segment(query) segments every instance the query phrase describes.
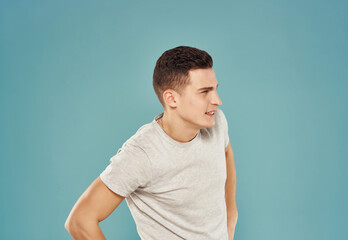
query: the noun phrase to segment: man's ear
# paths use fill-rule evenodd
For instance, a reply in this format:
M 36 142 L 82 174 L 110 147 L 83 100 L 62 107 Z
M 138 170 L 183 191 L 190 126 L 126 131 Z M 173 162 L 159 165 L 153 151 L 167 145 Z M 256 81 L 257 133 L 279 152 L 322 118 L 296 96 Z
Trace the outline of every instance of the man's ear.
M 176 107 L 177 105 L 177 99 L 178 95 L 175 91 L 171 89 L 167 89 L 163 94 L 163 98 L 166 104 L 170 107 Z

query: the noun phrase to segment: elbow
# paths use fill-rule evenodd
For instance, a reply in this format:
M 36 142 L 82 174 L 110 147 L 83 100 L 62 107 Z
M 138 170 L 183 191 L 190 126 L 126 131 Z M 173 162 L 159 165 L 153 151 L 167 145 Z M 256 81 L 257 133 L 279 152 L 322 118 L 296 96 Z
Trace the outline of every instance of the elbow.
M 69 216 L 66 221 L 64 227 L 65 225 L 65 228 L 72 236 L 82 228 L 81 223 L 75 218 L 71 216 Z
M 81 226 L 81 223 L 74 219 L 68 218 L 65 223 L 65 228 L 74 239 L 82 239 L 82 235 L 83 237 L 83 239 L 87 239 L 86 231 L 84 229 L 82 224 Z
M 70 234 L 71 232 L 74 227 L 73 223 L 72 222 L 70 216 L 66 221 L 64 225 L 65 228 Z
M 98 224 L 96 224 L 92 221 L 86 221 L 85 218 L 78 217 L 73 215 L 74 216 L 69 216 L 65 223 L 65 228 L 74 239 L 96 239 L 93 237 L 94 232 L 93 232 Z

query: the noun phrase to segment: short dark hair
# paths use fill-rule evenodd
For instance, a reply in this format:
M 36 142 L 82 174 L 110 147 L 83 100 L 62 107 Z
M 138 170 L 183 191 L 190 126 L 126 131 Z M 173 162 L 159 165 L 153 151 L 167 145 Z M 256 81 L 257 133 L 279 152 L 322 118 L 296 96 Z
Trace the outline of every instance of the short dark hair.
M 165 108 L 165 105 L 163 97 L 163 92 L 168 89 L 173 89 L 181 95 L 186 85 L 190 83 L 189 74 L 189 70 L 200 69 L 207 69 L 213 67 L 213 61 L 211 56 L 205 51 L 195 48 L 187 46 L 181 46 L 165 51 L 160 57 L 157 61 L 154 69 L 153 78 L 153 87 L 156 94 L 163 107 Z

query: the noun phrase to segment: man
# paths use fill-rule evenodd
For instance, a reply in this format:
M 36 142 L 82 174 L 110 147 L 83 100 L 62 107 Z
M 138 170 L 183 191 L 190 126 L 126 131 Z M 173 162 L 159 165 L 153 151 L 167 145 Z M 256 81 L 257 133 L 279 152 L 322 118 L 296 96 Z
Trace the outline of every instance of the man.
M 153 87 L 164 109 L 164 113 L 158 114 L 151 123 L 143 125 L 133 136 L 128 139 L 111 159 L 107 167 L 82 195 L 73 208 L 65 224 L 66 228 L 75 239 L 105 239 L 98 223 L 108 217 L 125 198 L 135 221 L 138 233 L 142 240 L 198 239 L 203 240 L 233 240 L 238 215 L 236 201 L 236 174 L 232 148 L 229 141 L 228 126 L 224 113 L 218 108 L 222 103 L 217 93 L 218 82 L 212 68 L 213 64 L 211 56 L 206 52 L 192 47 L 180 46 L 164 52 L 157 62 L 153 73 Z

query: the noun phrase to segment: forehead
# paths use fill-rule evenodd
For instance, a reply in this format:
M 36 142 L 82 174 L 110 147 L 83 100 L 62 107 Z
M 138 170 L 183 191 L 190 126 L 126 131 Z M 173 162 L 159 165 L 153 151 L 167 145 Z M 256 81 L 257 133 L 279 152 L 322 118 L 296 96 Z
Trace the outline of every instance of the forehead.
M 217 80 L 214 72 L 213 69 L 209 68 L 210 69 L 199 69 L 191 70 L 189 71 L 190 83 L 190 87 L 196 89 L 206 87 L 216 87 L 217 83 Z

